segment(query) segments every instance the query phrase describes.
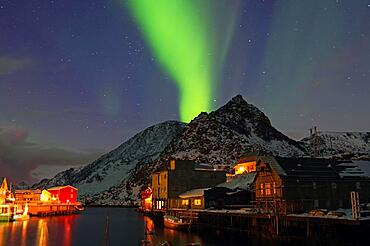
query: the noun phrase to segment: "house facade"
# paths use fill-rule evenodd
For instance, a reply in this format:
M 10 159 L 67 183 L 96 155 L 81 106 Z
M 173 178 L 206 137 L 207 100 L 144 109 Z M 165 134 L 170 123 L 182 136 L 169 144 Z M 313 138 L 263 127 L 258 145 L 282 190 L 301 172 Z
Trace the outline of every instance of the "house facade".
M 15 190 L 15 201 L 18 203 L 24 203 L 28 202 L 29 203 L 36 202 L 40 202 L 41 198 L 42 191 L 39 189 L 35 189 L 37 190 Z
M 62 203 L 77 203 L 78 189 L 72 186 L 68 185 L 66 186 L 60 186 L 49 188 L 48 190 L 51 194 L 52 197 L 54 197 Z
M 257 176 L 255 182 L 255 188 L 256 206 L 263 210 L 275 213 L 282 213 L 303 212 L 319 208 L 328 209 L 351 208 L 350 191 L 358 191 L 360 195 L 360 202 L 367 202 L 370 197 L 370 178 L 353 175 L 349 177 L 343 177 L 344 171 L 337 168 L 344 162 L 326 159 L 304 158 L 285 158 L 269 156 L 260 156 L 256 158 L 257 167 Z
M 161 209 L 177 207 L 179 206 L 179 195 L 189 190 L 212 187 L 217 185 L 226 181 L 226 171 L 215 168 L 211 165 L 207 164 L 201 164 L 185 160 L 170 160 L 168 167 L 161 171 L 152 174 L 152 185 L 151 183 L 153 202 L 153 208 L 157 209 Z M 197 200 L 198 206 L 203 206 L 201 200 L 200 205 Z

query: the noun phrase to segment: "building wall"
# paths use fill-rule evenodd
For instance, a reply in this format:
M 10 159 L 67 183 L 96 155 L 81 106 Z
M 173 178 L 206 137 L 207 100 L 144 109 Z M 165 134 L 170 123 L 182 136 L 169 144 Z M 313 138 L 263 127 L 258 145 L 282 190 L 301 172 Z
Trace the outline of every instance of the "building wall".
M 16 190 L 15 194 L 15 198 L 16 202 L 39 202 L 41 197 L 41 191 L 33 191 L 29 190 L 31 191 L 25 191 L 17 192 Z
M 169 208 L 179 206 L 176 202 L 180 194 L 186 191 L 199 188 L 206 188 L 215 186 L 226 181 L 226 171 L 196 170 L 194 169 L 195 163 L 191 161 L 176 160 L 175 162 L 170 162 L 170 166 L 169 170 L 158 172 L 152 174 L 153 207 L 157 209 L 162 208 Z
M 203 196 L 201 196 L 197 197 L 186 198 L 169 199 L 169 208 L 186 209 L 205 209 L 205 200 Z
M 61 203 L 72 203 L 77 202 L 77 198 L 78 194 L 77 195 L 77 190 L 71 187 L 65 187 L 58 190 L 49 190 L 49 192 L 53 195 L 58 198 Z
M 271 169 L 269 171 L 263 172 L 258 172 L 255 183 L 256 189 L 256 201 L 274 201 L 279 200 L 284 201 L 287 211 L 295 212 L 308 211 L 316 208 L 329 209 L 333 210 L 340 208 L 351 208 L 350 191 L 359 191 L 360 203 L 366 203 L 370 202 L 370 180 L 365 178 L 351 177 L 353 178 L 337 178 L 325 179 L 318 177 L 303 177 L 286 176 L 281 177 Z M 262 170 L 265 165 L 260 163 Z
M 271 171 L 262 172 L 258 172 L 255 182 L 256 200 L 260 200 L 262 199 L 264 200 L 281 199 L 283 198 L 282 179 L 275 172 L 270 170 Z M 264 165 L 264 169 L 266 166 L 263 164 L 260 165 Z
M 166 169 L 165 171 L 157 172 L 152 174 L 152 185 L 151 183 L 152 191 L 152 199 L 153 207 L 157 209 L 162 209 L 166 207 L 167 207 L 168 189 L 168 172 Z
M 226 181 L 226 171 L 194 170 L 194 163 L 189 161 L 180 161 L 176 160 L 176 169 L 168 171 L 168 198 L 176 198 L 182 193 L 189 190 L 200 188 L 206 188 L 215 186 Z
M 256 161 L 251 161 L 249 162 L 239 163 L 234 167 L 236 176 L 238 174 L 240 174 L 254 172 L 256 171 Z

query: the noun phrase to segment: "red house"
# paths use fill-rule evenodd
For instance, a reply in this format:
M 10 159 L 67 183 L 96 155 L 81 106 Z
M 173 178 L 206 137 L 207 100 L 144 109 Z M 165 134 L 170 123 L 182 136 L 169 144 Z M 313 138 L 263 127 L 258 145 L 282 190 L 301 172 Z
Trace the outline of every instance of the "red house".
M 66 186 L 60 186 L 49 188 L 48 190 L 51 194 L 54 197 L 58 199 L 62 203 L 73 203 L 77 202 L 77 200 L 78 192 L 77 194 L 78 189 L 72 186 L 68 185 Z

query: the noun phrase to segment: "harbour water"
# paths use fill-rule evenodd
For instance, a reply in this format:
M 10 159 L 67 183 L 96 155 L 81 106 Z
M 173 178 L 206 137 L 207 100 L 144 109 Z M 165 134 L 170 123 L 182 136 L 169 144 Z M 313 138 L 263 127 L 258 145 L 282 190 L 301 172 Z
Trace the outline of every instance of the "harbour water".
M 20 221 L 9 223 L 0 223 L 0 246 L 22 246 L 35 245 L 44 246 L 48 245 L 53 246 L 81 246 L 85 245 L 89 246 L 98 245 L 139 245 L 140 241 L 145 239 L 153 245 L 159 245 L 165 241 L 169 241 L 173 245 L 179 246 L 191 243 L 198 243 L 203 246 L 206 245 L 212 246 L 227 245 L 252 245 L 257 243 L 252 241 L 246 242 L 246 239 L 239 236 L 222 234 L 215 232 L 210 233 L 192 232 L 183 232 L 166 229 L 156 225 L 148 218 L 141 215 L 130 208 L 88 208 L 81 214 L 64 216 L 44 217 L 40 218 L 34 217 L 27 221 Z M 153 234 L 144 233 L 149 231 Z

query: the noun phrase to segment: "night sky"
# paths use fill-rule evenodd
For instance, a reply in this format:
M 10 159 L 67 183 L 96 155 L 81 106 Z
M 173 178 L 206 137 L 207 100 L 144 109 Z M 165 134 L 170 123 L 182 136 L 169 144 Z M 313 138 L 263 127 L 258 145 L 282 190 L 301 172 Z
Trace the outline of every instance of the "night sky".
M 144 0 L 130 1 L 78 1 L 58 0 L 50 1 L 30 0 L 24 1 L 0 0 L 0 176 L 8 176 L 15 181 L 30 181 L 49 176 L 68 167 L 85 164 L 147 127 L 166 120 L 188 120 L 201 111 L 216 109 L 237 94 L 242 94 L 247 101 L 256 105 L 269 116 L 274 126 L 292 138 L 301 139 L 312 125 L 317 125 L 320 130 L 349 131 L 370 131 L 370 1 L 354 0 L 281 1 L 233 0 L 172 1 L 181 4 L 167 7 L 165 1 L 158 6 L 151 1 L 152 6 L 145 6 Z M 193 103 L 186 95 L 194 95 Z

